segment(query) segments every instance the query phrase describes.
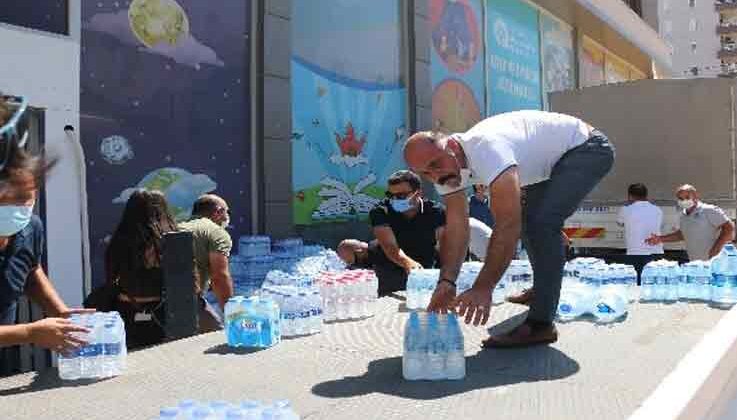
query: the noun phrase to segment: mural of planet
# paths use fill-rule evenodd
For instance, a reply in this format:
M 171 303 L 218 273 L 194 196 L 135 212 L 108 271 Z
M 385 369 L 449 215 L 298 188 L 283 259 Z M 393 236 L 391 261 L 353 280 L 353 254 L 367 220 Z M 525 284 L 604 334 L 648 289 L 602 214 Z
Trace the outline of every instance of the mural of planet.
M 105 161 L 113 165 L 122 165 L 134 157 L 134 153 L 129 141 L 124 136 L 114 135 L 105 138 L 101 141 L 100 148 L 100 153 Z
M 192 206 L 194 202 L 200 195 L 214 191 L 218 184 L 205 174 L 193 174 L 181 168 L 165 167 L 153 171 L 148 174 L 134 187 L 125 189 L 112 203 L 124 204 L 137 189 L 156 190 L 163 192 L 169 204 L 170 210 L 178 221 L 186 220 L 191 214 Z
M 447 79 L 437 86 L 433 94 L 432 107 L 433 129 L 448 133 L 466 131 L 481 119 L 480 107 L 477 103 L 471 90 L 468 86 L 459 80 Z
M 482 48 L 480 28 L 477 23 L 478 19 L 468 0 L 430 0 L 430 17 L 432 28 L 432 39 L 435 50 L 449 70 L 458 74 L 462 74 L 471 69 L 478 58 Z
M 141 43 L 151 48 L 161 43 L 166 43 L 172 46 L 189 34 L 189 23 L 185 10 L 174 0 L 133 0 L 128 11 L 129 22 L 132 31 Z

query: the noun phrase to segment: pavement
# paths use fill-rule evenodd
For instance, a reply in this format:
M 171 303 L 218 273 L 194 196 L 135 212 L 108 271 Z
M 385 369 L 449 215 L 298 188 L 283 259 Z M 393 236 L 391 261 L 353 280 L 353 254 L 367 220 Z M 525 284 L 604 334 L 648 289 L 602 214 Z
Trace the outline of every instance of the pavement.
M 156 419 L 159 408 L 189 398 L 204 400 L 289 399 L 304 419 L 356 420 L 361 419 L 460 419 L 559 420 L 580 419 L 614 420 L 625 419 L 639 406 L 681 359 L 726 312 L 700 304 L 634 304 L 624 322 L 603 326 L 584 320 L 559 325 L 559 341 L 554 345 L 512 350 L 481 350 L 480 343 L 488 334 L 487 327 L 464 327 L 467 375 L 463 381 L 407 382 L 401 376 L 402 333 L 407 314 L 401 297 L 380 298 L 375 317 L 359 321 L 325 324 L 322 333 L 313 336 L 286 340 L 273 348 L 261 350 L 229 349 L 221 332 L 198 336 L 130 353 L 126 374 L 106 380 L 67 383 L 59 380 L 54 369 L 44 374 L 33 373 L 0 379 L 0 400 L 4 419 L 106 419 Z M 505 331 L 523 320 L 526 308 L 512 303 L 494 307 L 489 325 L 493 331 Z

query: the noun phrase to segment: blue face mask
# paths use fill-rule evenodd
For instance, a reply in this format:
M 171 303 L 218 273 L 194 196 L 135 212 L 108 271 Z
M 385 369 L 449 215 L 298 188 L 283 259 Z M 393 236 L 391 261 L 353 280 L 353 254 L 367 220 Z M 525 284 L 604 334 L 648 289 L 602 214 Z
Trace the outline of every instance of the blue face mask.
M 7 237 L 15 235 L 27 226 L 30 222 L 33 212 L 33 206 L 1 205 L 0 206 L 0 237 Z
M 396 212 L 403 213 L 410 210 L 415 207 L 412 203 L 412 198 L 400 199 L 392 198 L 394 199 L 390 199 L 390 203 L 392 207 Z

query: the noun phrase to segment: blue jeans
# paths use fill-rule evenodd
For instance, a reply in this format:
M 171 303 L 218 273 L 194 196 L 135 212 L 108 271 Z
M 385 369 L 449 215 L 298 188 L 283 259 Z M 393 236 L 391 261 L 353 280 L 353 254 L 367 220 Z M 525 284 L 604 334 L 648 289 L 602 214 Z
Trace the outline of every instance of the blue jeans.
M 594 130 L 586 142 L 564 154 L 555 165 L 548 180 L 524 187 L 524 193 L 522 238 L 533 270 L 535 295 L 531 303 L 528 319 L 540 322 L 552 322 L 555 316 L 559 299 L 565 258 L 565 248 L 561 231 L 565 220 L 572 215 L 583 200 L 609 171 L 613 165 L 615 153 L 614 148 L 603 133 Z

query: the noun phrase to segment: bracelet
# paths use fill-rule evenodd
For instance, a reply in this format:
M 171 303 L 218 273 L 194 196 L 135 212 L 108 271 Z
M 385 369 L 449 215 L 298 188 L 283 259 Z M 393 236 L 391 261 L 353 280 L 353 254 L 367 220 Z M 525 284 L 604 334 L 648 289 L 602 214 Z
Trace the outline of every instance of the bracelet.
M 453 287 L 456 288 L 456 283 L 450 280 L 445 278 L 441 278 L 437 283 L 438 284 L 445 282 L 449 284 Z

